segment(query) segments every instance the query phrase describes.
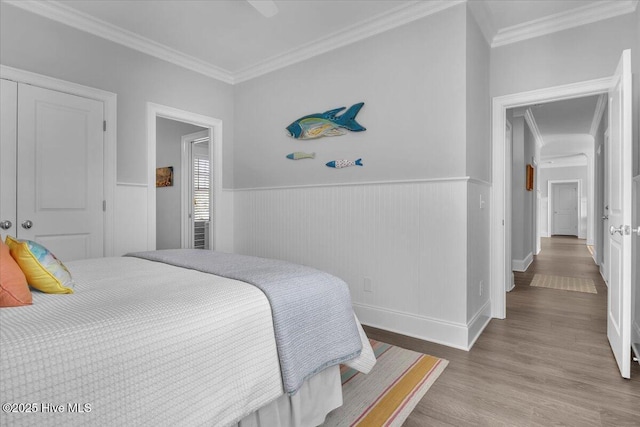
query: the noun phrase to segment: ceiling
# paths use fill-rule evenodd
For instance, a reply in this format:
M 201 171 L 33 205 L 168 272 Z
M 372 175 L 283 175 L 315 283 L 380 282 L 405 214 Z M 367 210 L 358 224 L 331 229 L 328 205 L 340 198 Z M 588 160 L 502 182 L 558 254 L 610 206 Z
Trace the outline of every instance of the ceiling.
M 18 0 L 0 0 L 6 3 L 28 10 L 226 82 L 235 84 L 349 44 L 464 2 L 466 0 L 429 0 L 417 1 L 395 0 L 274 0 L 279 10 L 275 16 L 266 18 L 245 0 L 65 0 L 41 2 Z M 467 0 L 490 46 L 495 47 L 635 11 L 639 0 L 592 1 L 580 0 Z M 548 149 L 558 141 L 567 139 L 569 135 L 589 135 L 597 103 L 597 96 L 537 106 L 532 111 L 541 137 Z

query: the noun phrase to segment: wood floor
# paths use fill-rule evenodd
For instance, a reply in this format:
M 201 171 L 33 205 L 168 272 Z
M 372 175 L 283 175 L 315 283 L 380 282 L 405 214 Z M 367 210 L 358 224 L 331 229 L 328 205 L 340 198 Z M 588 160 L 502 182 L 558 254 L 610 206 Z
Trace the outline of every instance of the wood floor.
M 470 351 L 466 352 L 373 328 L 365 328 L 371 338 L 447 359 L 451 362 L 404 424 L 405 427 L 450 426 L 640 426 L 640 366 L 633 362 L 631 381 L 621 378 L 606 336 L 606 287 L 583 241 L 568 237 L 543 238 L 543 248 L 527 271 L 516 275 L 516 288 L 507 294 L 507 319 L 501 320 L 493 319 Z M 598 294 L 530 287 L 529 283 L 535 273 L 591 278 L 595 282 Z

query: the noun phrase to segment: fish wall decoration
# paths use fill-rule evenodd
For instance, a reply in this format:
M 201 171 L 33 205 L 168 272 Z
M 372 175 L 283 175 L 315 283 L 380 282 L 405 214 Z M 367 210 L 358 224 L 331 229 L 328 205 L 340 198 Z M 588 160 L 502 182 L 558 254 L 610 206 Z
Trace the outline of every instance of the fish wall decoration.
M 362 159 L 360 158 L 356 160 L 336 160 L 326 163 L 326 166 L 338 169 L 353 166 L 363 166 Z
M 286 158 L 293 160 L 308 159 L 314 159 L 316 153 L 294 152 L 287 155 L 286 154 Z
M 292 138 L 304 140 L 310 139 L 314 139 L 326 136 L 338 136 L 346 134 L 349 131 L 356 132 L 365 131 L 366 128 L 357 123 L 355 118 L 364 104 L 365 103 L 361 102 L 353 105 L 341 115 L 336 115 L 347 107 L 343 107 L 321 113 L 313 114 L 302 117 L 292 123 L 286 128 L 289 134 Z

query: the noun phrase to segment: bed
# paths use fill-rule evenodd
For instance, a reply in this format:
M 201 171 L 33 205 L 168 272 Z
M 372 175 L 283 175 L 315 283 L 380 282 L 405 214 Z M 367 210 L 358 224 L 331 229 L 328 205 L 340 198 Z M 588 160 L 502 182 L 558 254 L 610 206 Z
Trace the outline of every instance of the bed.
M 3 406 L 1 425 L 127 425 L 288 426 L 309 426 L 321 424 L 326 414 L 342 404 L 339 370 L 340 362 L 367 373 L 375 362 L 369 343 L 352 310 L 347 285 L 324 272 L 280 261 L 198 250 L 140 252 L 123 257 L 84 260 L 66 263 L 75 283 L 73 294 L 55 295 L 33 291 L 33 305 L 0 309 L 0 396 Z

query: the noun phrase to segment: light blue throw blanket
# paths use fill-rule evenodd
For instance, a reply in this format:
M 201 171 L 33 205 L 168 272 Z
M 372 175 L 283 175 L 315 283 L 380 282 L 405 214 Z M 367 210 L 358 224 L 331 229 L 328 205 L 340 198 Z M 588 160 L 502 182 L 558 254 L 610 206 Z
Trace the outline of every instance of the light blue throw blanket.
M 285 391 L 289 394 L 294 394 L 306 379 L 326 368 L 359 356 L 362 346 L 354 316 L 348 286 L 341 279 L 316 269 L 284 261 L 195 249 L 176 249 L 131 253 L 126 255 L 200 271 L 252 284 L 262 290 L 268 298 L 272 310 L 275 335 Z

